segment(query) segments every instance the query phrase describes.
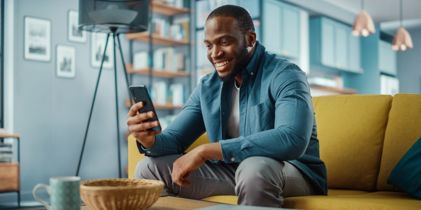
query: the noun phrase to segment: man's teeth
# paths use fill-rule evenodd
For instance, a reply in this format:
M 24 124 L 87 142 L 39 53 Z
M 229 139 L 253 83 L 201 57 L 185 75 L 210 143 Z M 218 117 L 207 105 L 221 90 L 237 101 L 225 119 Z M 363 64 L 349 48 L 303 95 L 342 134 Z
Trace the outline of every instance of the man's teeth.
M 219 62 L 215 63 L 215 66 L 218 67 L 222 67 L 229 63 L 228 61 L 222 61 L 224 62 Z

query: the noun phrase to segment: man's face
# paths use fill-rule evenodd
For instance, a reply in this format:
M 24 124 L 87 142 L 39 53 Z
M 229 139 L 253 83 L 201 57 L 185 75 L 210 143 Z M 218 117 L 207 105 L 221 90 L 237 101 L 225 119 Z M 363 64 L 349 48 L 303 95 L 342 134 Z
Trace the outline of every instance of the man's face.
M 214 67 L 221 79 L 225 81 L 232 79 L 244 68 L 247 63 L 251 49 L 251 47 L 248 48 L 247 44 L 246 35 L 240 29 L 236 20 L 233 17 L 217 16 L 208 20 L 205 25 L 205 38 L 204 42 L 207 48 L 207 57 Z

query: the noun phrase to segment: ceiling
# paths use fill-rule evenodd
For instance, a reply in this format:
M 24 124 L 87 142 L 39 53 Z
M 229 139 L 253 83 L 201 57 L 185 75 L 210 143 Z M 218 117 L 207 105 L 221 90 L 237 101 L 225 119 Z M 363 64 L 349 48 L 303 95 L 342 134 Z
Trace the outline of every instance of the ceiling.
M 374 23 L 380 23 L 382 30 L 386 32 L 393 33 L 400 25 L 400 0 L 364 0 L 364 9 L 370 14 L 373 19 Z M 402 0 L 403 20 L 403 25 L 408 29 L 417 28 L 421 27 L 421 0 Z M 356 14 L 361 10 L 362 3 L 361 0 L 324 0 L 331 4 Z
M 400 0 L 364 0 L 364 9 L 372 16 L 373 20 L 377 23 L 395 21 L 399 20 Z M 403 0 L 403 19 L 408 20 L 417 19 L 421 19 L 421 0 Z M 335 5 L 342 8 L 346 9 L 356 14 L 361 10 L 361 0 L 325 0 L 325 1 Z

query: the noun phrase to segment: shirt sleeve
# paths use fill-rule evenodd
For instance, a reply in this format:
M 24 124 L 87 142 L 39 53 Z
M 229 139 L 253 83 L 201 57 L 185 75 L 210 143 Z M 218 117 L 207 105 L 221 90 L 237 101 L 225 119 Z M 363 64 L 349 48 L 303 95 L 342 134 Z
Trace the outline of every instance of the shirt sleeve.
M 298 159 L 305 152 L 310 140 L 313 124 L 314 117 L 313 112 L 309 87 L 304 73 L 295 65 L 291 64 L 275 76 L 270 85 L 270 93 L 274 99 L 275 105 L 275 113 L 274 128 L 260 132 L 247 136 L 241 136 L 237 138 L 219 141 L 222 147 L 224 162 L 232 163 L 233 162 L 240 162 L 245 159 L 252 156 L 264 156 L 273 158 L 281 161 Z
M 139 143 L 137 144 L 140 153 L 143 153 L 147 156 L 154 156 L 152 157 L 175 154 L 180 154 L 184 152 L 199 136 L 205 132 L 205 128 L 202 115 L 200 103 L 200 90 L 201 86 L 199 85 L 193 92 L 186 104 L 177 116 L 175 120 L 160 134 L 156 136 L 155 142 L 151 148 L 146 148 Z

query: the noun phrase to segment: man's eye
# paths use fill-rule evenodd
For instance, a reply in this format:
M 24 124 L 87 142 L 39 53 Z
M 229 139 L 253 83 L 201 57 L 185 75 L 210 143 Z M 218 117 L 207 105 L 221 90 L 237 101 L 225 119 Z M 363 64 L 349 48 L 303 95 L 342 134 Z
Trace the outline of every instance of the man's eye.
M 221 40 L 221 44 L 224 45 L 228 45 L 230 43 L 226 40 Z

